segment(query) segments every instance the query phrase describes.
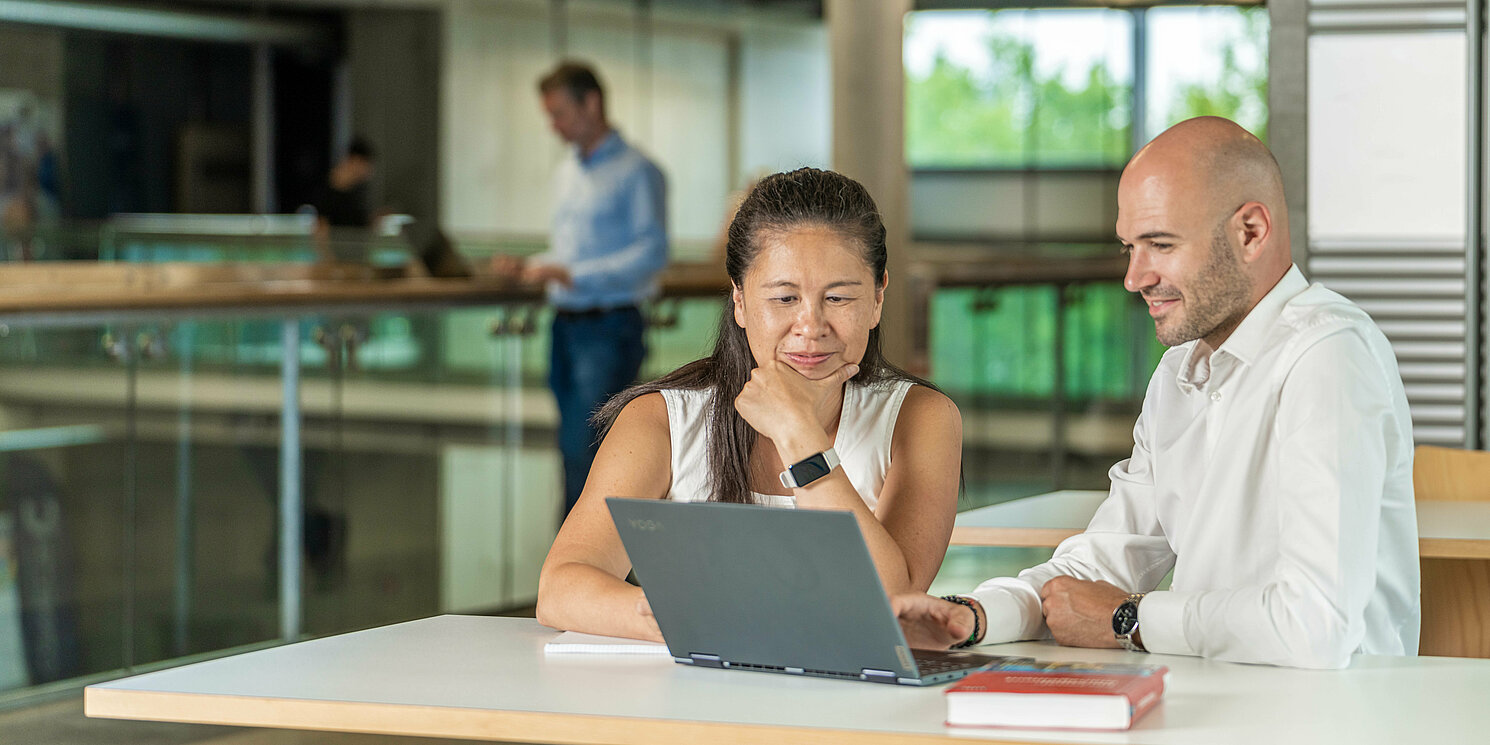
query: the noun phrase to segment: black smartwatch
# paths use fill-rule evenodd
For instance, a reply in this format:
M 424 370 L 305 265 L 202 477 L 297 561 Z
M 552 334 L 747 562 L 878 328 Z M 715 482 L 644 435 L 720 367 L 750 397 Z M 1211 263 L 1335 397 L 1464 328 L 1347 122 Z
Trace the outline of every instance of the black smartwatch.
M 1114 611 L 1112 618 L 1112 626 L 1116 639 L 1127 651 L 1140 652 L 1148 652 L 1134 637 L 1138 633 L 1139 619 L 1139 610 L 1138 605 L 1146 593 L 1134 593 L 1128 595 L 1124 602 Z
M 815 454 L 792 465 L 780 473 L 780 480 L 784 487 L 791 489 L 803 487 L 828 475 L 841 462 L 835 450 L 831 448 Z

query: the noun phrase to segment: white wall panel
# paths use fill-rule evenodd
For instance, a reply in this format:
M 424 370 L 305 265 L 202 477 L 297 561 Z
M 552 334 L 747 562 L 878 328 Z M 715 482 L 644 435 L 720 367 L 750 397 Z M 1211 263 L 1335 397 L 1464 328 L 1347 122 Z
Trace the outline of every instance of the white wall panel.
M 1463 32 L 1402 32 L 1387 34 L 1315 34 L 1309 40 L 1308 172 L 1309 240 L 1409 238 L 1414 241 L 1448 238 L 1462 239 L 1465 223 L 1466 144 L 1465 43 Z
M 549 17 L 544 9 L 456 0 L 447 9 L 443 139 L 444 224 L 457 233 L 546 235 L 551 207 L 550 177 L 564 150 L 546 124 L 535 88 L 537 79 L 554 64 Z M 608 115 L 623 136 L 654 158 L 667 176 L 669 187 L 669 227 L 675 242 L 709 240 L 717 233 L 728 201 L 730 152 L 729 129 L 729 30 L 658 23 L 647 39 L 634 15 L 583 8 L 570 8 L 566 56 L 593 63 L 607 91 Z
M 728 203 L 730 146 L 728 135 L 729 128 L 728 43 L 724 37 L 700 38 L 666 34 L 654 38 L 651 118 L 646 147 L 657 159 L 667 174 L 671 207 L 670 221 L 673 235 L 682 240 L 710 240 L 718 233 Z
M 740 170 L 743 178 L 807 166 L 825 168 L 831 166 L 831 87 L 826 32 L 821 26 L 789 26 L 761 24 L 748 29 L 741 36 L 741 82 Z
M 453 2 L 445 18 L 446 53 L 443 77 L 442 154 L 443 206 L 442 223 L 454 233 L 547 233 L 550 204 L 549 178 L 562 149 L 543 118 L 535 88 L 536 81 L 551 64 L 547 17 L 498 8 L 483 2 Z

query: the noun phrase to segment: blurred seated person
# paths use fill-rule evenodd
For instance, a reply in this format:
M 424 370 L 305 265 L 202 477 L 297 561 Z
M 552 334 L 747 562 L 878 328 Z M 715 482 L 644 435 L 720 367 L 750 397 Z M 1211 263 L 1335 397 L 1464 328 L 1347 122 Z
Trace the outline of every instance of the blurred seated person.
M 10 199 L 0 199 L 0 260 L 24 262 L 34 261 L 36 257 L 35 244 L 37 228 L 37 210 L 34 202 L 27 194 L 20 194 Z
M 862 185 L 830 170 L 803 169 L 762 178 L 742 203 L 730 227 L 725 269 L 734 289 L 725 302 L 714 352 L 656 381 L 633 387 L 611 399 L 596 416 L 606 434 L 579 501 L 551 548 L 540 577 L 537 617 L 546 626 L 598 634 L 661 640 L 643 589 L 625 582 L 630 566 L 604 500 L 609 496 L 740 503 L 853 512 L 857 519 L 883 584 L 890 593 L 926 590 L 940 566 L 955 519 L 961 459 L 961 418 L 956 406 L 943 394 L 884 360 L 878 331 L 888 274 L 885 230 L 874 202 Z M 822 478 L 787 489 L 782 474 L 790 465 L 818 459 L 841 463 Z
M 371 227 L 374 215 L 370 205 L 369 184 L 375 172 L 375 151 L 367 141 L 359 137 L 352 141 L 343 157 L 332 169 L 325 184 L 319 192 L 313 205 L 317 214 L 314 236 L 319 259 L 323 261 L 334 261 L 339 257 L 332 244 L 332 230 L 336 228 L 354 228 L 366 230 Z

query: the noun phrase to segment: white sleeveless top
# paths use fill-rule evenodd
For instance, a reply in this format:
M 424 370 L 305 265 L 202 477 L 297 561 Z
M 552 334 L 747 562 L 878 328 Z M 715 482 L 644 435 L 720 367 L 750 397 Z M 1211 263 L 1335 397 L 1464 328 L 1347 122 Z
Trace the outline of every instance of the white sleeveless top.
M 908 381 L 892 381 L 869 386 L 850 383 L 845 385 L 843 404 L 834 447 L 853 486 L 870 509 L 875 509 L 889 467 L 893 432 L 904 397 L 913 384 Z M 667 498 L 675 501 L 698 502 L 710 499 L 707 458 L 707 422 L 712 390 L 662 390 L 669 421 L 672 479 Z M 794 496 L 757 494 L 755 498 L 758 504 L 781 507 L 795 507 Z

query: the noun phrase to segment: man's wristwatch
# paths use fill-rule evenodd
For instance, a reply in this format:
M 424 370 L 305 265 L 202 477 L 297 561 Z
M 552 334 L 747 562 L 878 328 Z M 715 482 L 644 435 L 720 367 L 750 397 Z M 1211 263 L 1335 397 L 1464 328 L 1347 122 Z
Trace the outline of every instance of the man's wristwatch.
M 1112 627 L 1117 641 L 1128 651 L 1141 652 L 1147 652 L 1136 637 L 1139 624 L 1139 603 L 1146 593 L 1134 593 L 1128 595 L 1124 602 L 1114 611 L 1112 618 Z
M 841 462 L 835 450 L 831 447 L 821 452 L 815 454 L 792 465 L 780 473 L 780 479 L 783 486 L 789 489 L 800 488 L 828 475 L 835 467 L 839 466 Z

